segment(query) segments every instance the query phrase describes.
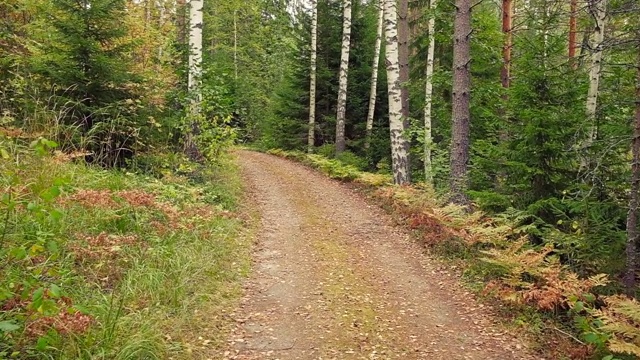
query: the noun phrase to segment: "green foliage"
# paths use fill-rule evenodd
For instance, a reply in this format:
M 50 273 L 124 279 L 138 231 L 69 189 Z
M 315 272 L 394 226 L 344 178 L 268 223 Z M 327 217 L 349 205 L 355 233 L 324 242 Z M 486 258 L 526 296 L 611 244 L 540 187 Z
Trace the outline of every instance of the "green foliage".
M 138 132 L 137 114 L 140 104 L 134 89 L 141 80 L 130 73 L 130 67 L 123 54 L 133 45 L 125 38 L 128 29 L 120 23 L 126 14 L 125 1 L 101 0 L 88 3 L 66 0 L 57 0 L 43 5 L 37 10 L 43 14 L 42 37 L 40 45 L 34 49 L 34 55 L 30 57 L 31 68 L 47 82 L 43 86 L 50 86 L 57 103 L 64 103 L 68 109 L 58 121 L 63 124 L 78 128 L 88 140 L 85 146 L 92 154 L 93 160 L 104 165 L 122 165 L 124 158 L 131 157 Z M 78 145 L 76 141 L 68 146 Z
M 591 311 L 596 317 L 595 325 L 592 334 L 599 335 L 604 338 L 606 346 L 613 352 L 619 354 L 626 354 L 634 356 L 640 356 L 640 346 L 637 345 L 640 338 L 640 333 L 637 326 L 640 322 L 640 306 L 635 299 L 631 299 L 621 296 L 613 296 L 606 299 L 607 307 L 605 308 Z M 612 359 L 613 355 L 608 358 Z
M 270 149 L 267 153 L 278 156 L 297 161 L 319 170 L 331 178 L 348 182 L 354 181 L 365 185 L 375 187 L 389 184 L 392 181 L 388 175 L 378 174 L 373 174 L 361 171 L 356 167 L 339 159 L 328 158 L 320 154 L 309 154 L 297 151 L 286 151 L 279 149 Z M 361 163 L 363 162 L 354 155 L 347 155 L 347 159 L 356 160 Z
M 367 160 L 358 156 L 352 152 L 348 151 L 344 151 L 335 158 L 342 163 L 355 168 L 359 170 L 364 170 L 368 167 Z
M 375 138 L 368 153 L 362 149 L 369 98 L 371 71 L 377 24 L 377 8 L 374 4 L 356 1 L 353 5 L 353 14 L 346 115 L 346 135 L 350 151 L 357 156 L 367 156 L 369 161 L 352 163 L 359 168 L 371 167 L 388 156 L 389 143 L 388 126 L 385 121 L 387 116 L 386 81 L 386 71 L 383 65 L 379 67 L 378 88 L 374 126 Z M 282 86 L 276 88 L 276 96 L 273 103 L 275 117 L 263 123 L 261 133 L 265 137 L 265 148 L 280 148 L 290 150 L 303 150 L 307 144 L 307 129 L 309 110 L 309 68 L 310 18 L 308 13 L 302 12 L 298 19 L 300 26 L 295 31 L 295 51 L 289 53 L 289 71 Z M 331 0 L 318 2 L 318 37 L 316 115 L 315 143 L 318 147 L 334 143 L 337 92 L 342 33 L 342 1 Z M 324 156 L 333 156 L 324 152 Z M 356 159 L 344 159 L 348 162 Z
M 162 359 L 182 353 L 190 346 L 188 342 L 201 334 L 202 314 L 212 314 L 205 326 L 216 326 L 215 316 L 238 294 L 237 282 L 248 270 L 248 245 L 238 235 L 242 227 L 234 213 L 241 190 L 235 167 L 219 157 L 218 164 L 205 167 L 179 159 L 164 159 L 158 154 L 153 162 L 147 162 L 146 170 L 162 163 L 164 168 L 147 172 L 163 175 L 161 180 L 138 174 L 103 170 L 69 162 L 70 158 L 60 153 L 49 155 L 57 144 L 45 139 L 34 140 L 29 149 L 3 138 L 0 145 L 9 159 L 0 163 L 0 186 L 7 190 L 0 200 L 0 309 L 0 358 L 95 358 L 129 359 L 133 358 Z M 189 178 L 170 171 L 175 167 L 188 170 Z M 221 344 L 225 340 L 213 337 L 212 346 Z

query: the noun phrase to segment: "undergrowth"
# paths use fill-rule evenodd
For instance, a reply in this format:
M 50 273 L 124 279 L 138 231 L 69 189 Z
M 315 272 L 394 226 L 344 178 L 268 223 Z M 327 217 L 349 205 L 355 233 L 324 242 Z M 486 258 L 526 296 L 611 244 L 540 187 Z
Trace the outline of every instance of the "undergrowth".
M 40 138 L 27 147 L 5 138 L 0 140 L 0 185 L 2 192 L 0 209 L 0 359 L 154 359 L 203 357 L 224 343 L 225 312 L 240 294 L 239 281 L 249 269 L 249 246 L 238 204 L 241 188 L 236 168 L 223 156 L 217 164 L 205 166 L 184 162 L 173 172 L 164 172 L 161 178 L 130 172 L 97 168 L 74 162 L 71 156 L 54 152 L 55 143 Z
M 633 358 L 640 355 L 640 303 L 619 295 L 607 296 L 603 290 L 611 281 L 603 273 L 583 278 L 563 264 L 557 250 L 549 242 L 537 246 L 528 239 L 532 224 L 524 219 L 527 215 L 523 212 L 512 209 L 494 216 L 489 216 L 479 211 L 468 213 L 461 208 L 441 201 L 433 189 L 425 185 L 392 186 L 390 176 L 364 172 L 337 159 L 329 159 L 321 155 L 269 149 L 270 154 L 298 161 L 317 169 L 335 179 L 360 184 L 372 196 L 405 225 L 414 230 L 429 251 L 453 262 L 460 267 L 471 288 L 486 301 L 493 302 L 499 310 L 517 326 L 521 326 L 538 338 L 540 352 L 555 359 L 597 359 L 608 360 Z

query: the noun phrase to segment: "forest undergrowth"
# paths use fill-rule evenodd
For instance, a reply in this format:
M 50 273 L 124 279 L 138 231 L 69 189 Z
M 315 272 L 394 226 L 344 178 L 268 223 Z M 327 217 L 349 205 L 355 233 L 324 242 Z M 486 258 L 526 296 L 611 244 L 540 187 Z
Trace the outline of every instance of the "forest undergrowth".
M 239 283 L 249 270 L 250 227 L 239 203 L 242 190 L 237 169 L 228 157 L 222 155 L 216 163 L 205 166 L 188 162 L 178 155 L 155 155 L 155 176 L 150 176 L 150 166 L 106 170 L 73 160 L 75 156 L 55 151 L 56 143 L 38 138 L 30 146 L 4 136 L 0 142 L 0 179 L 2 188 L 0 238 L 0 359 L 20 358 L 91 359 L 167 359 L 198 358 L 199 353 L 209 352 L 224 341 L 225 327 L 224 310 L 232 307 L 241 290 Z
M 478 211 L 467 212 L 463 207 L 449 204 L 431 188 L 420 184 L 408 186 L 394 186 L 390 174 L 361 171 L 355 164 L 317 154 L 271 149 L 267 153 L 306 164 L 335 179 L 353 184 L 367 196 L 387 210 L 402 225 L 411 229 L 416 240 L 424 244 L 426 251 L 449 264 L 449 268 L 459 272 L 464 284 L 486 303 L 491 304 L 509 326 L 516 328 L 529 338 L 538 352 L 554 359 L 633 359 L 640 355 L 640 304 L 635 300 L 615 294 L 615 279 L 611 279 L 604 274 L 582 277 L 563 264 L 551 245 L 534 246 L 529 241 L 522 213 L 513 209 L 503 213 L 491 215 Z

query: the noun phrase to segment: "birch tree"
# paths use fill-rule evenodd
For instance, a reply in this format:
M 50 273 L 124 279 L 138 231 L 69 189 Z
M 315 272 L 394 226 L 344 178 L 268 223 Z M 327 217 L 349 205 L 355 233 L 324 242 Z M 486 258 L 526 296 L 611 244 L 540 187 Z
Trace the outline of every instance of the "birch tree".
M 317 32 L 318 16 L 317 1 L 311 0 L 312 10 L 311 39 L 310 70 L 310 95 L 308 129 L 308 152 L 311 153 L 315 144 L 315 118 L 316 96 L 316 77 L 317 63 L 316 65 L 317 57 Z
M 394 183 L 402 185 L 409 183 L 409 167 L 407 145 L 407 141 L 403 135 L 405 129 L 403 120 L 402 111 L 401 85 L 399 75 L 398 35 L 397 20 L 397 5 L 395 0 L 384 0 L 384 15 L 386 47 L 385 55 L 387 75 L 391 148 L 392 168 Z
M 203 18 L 203 0 L 190 0 L 189 15 L 190 13 L 189 48 L 189 57 L 188 88 L 192 101 L 190 108 L 190 117 L 191 121 L 190 128 L 187 134 L 185 144 L 185 153 L 193 160 L 199 160 L 200 154 L 195 143 L 194 137 L 198 132 L 197 118 L 200 116 L 201 90 L 202 58 L 202 40 Z
M 466 206 L 470 203 L 466 193 L 468 183 L 467 175 L 469 158 L 470 132 L 470 60 L 471 10 L 471 0 L 455 0 L 456 11 L 454 22 L 453 67 L 452 114 L 452 135 L 450 161 L 450 181 L 451 201 L 456 204 Z
M 590 123 L 591 128 L 585 145 L 585 149 L 589 147 L 595 139 L 597 135 L 596 117 L 598 94 L 599 96 L 599 85 L 601 74 L 603 52 L 604 38 L 607 14 L 607 0 L 589 0 L 588 7 L 591 15 L 595 21 L 595 26 L 593 36 L 593 40 L 590 45 L 591 55 L 589 71 L 589 87 L 587 95 L 586 108 L 587 119 Z
M 336 123 L 336 155 L 341 153 L 346 149 L 345 130 L 345 125 L 346 103 L 350 47 L 351 29 L 351 16 L 352 4 L 351 0 L 344 0 L 343 5 L 343 29 L 341 53 L 341 58 L 339 74 L 339 84 Z
M 379 10 L 377 28 L 377 33 L 374 51 L 370 89 L 370 93 L 368 111 L 366 126 L 366 135 L 364 148 L 369 150 L 371 141 L 373 125 L 373 121 L 376 102 L 377 86 L 377 81 L 380 55 L 382 38 L 383 23 L 384 9 L 381 1 L 379 4 Z
M 398 40 L 399 72 L 401 87 L 402 110 L 403 120 L 407 129 L 409 126 L 409 91 L 408 87 L 409 77 L 409 34 L 408 9 L 408 0 L 398 0 Z M 406 142 L 407 147 L 410 142 Z
M 431 150 L 433 141 L 432 136 L 432 106 L 433 84 L 434 57 L 435 43 L 435 11 L 437 4 L 437 0 L 430 0 L 430 16 L 428 22 L 428 35 L 429 43 L 427 53 L 426 77 L 425 92 L 424 119 L 425 134 L 424 137 L 424 162 L 425 182 L 433 185 L 433 173 L 431 157 Z

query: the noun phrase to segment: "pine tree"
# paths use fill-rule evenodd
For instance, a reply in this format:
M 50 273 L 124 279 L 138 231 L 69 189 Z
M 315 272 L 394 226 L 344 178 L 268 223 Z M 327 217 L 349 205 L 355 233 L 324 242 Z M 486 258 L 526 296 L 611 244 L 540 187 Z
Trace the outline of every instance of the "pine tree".
M 626 226 L 627 230 L 626 260 L 626 272 L 624 280 L 625 285 L 629 294 L 633 295 L 635 291 L 636 281 L 636 274 L 639 266 L 638 241 L 640 237 L 640 233 L 638 230 L 638 222 L 640 203 L 640 53 L 639 51 L 637 63 L 636 96 L 636 100 L 632 144 L 631 148 L 632 152 L 632 174 L 630 186 L 630 194 Z M 640 29 L 638 32 L 638 43 L 640 46 Z
M 456 204 L 466 206 L 470 203 L 466 192 L 468 185 L 468 175 L 470 136 L 470 100 L 471 80 L 470 65 L 471 7 L 470 0 L 455 0 L 456 11 L 454 23 L 453 77 L 452 104 L 453 111 L 452 116 L 452 134 L 450 163 L 451 167 L 450 183 L 451 201 Z
M 512 15 L 513 9 L 512 0 L 502 0 L 502 32 L 504 33 L 505 37 L 503 48 L 503 64 L 501 72 L 501 83 L 504 88 L 509 88 L 510 84 L 510 70 L 511 64 L 512 42 Z
M 578 7 L 577 0 L 570 0 L 570 8 L 569 31 L 569 36 L 568 55 L 571 67 L 575 70 L 577 67 L 576 55 L 577 43 L 577 17 Z

